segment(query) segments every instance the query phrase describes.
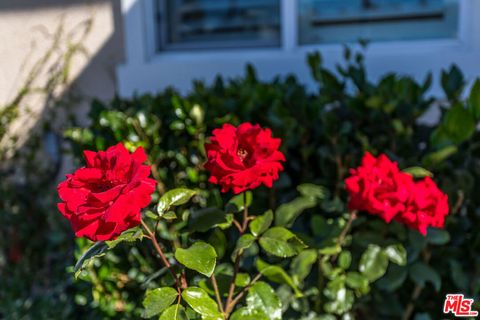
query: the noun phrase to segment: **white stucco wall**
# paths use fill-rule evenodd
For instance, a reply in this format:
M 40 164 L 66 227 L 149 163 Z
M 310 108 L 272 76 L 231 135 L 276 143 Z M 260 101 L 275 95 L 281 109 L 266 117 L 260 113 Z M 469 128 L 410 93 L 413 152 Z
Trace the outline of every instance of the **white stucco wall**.
M 64 29 L 64 38 L 61 42 L 62 49 L 65 53 L 69 44 L 64 41 L 68 38 L 67 34 L 71 33 L 73 41 L 77 41 L 85 29 L 84 22 L 92 17 L 93 23 L 91 30 L 85 37 L 83 44 L 86 50 L 86 56 L 79 55 L 74 59 L 70 69 L 70 82 L 74 87 L 67 86 L 59 90 L 68 90 L 72 88 L 88 100 L 89 96 L 108 99 L 114 95 L 116 86 L 115 73 L 115 68 L 122 58 L 123 53 L 122 37 L 119 33 L 122 28 L 117 26 L 120 20 L 116 10 L 119 4 L 114 1 L 44 0 L 0 0 L 0 106 L 10 102 L 24 83 L 35 62 L 44 55 L 53 43 L 53 36 L 61 25 Z M 57 52 L 46 64 L 48 70 L 43 70 L 34 85 L 42 88 L 49 76 L 49 68 L 61 59 L 61 54 Z M 31 108 L 42 108 L 42 95 L 38 95 L 29 103 Z M 82 118 L 88 106 L 88 102 L 85 101 L 75 109 Z

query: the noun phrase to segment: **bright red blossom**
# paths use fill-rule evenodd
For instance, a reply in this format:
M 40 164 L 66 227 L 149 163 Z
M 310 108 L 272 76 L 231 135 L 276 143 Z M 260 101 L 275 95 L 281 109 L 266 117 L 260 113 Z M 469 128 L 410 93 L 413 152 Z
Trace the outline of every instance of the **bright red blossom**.
M 439 228 L 444 228 L 445 217 L 448 213 L 448 197 L 437 186 L 433 180 L 427 177 L 419 181 L 414 181 L 410 175 L 400 171 L 396 163 L 392 162 L 383 154 L 376 158 L 367 152 L 362 160 L 362 165 L 355 169 L 351 169 L 351 176 L 345 180 L 346 188 L 350 197 L 348 206 L 352 210 L 364 211 L 379 216 L 388 223 L 393 219 L 419 231 L 422 235 L 426 235 L 428 226 Z
M 372 214 L 377 215 L 388 223 L 399 213 L 405 210 L 405 205 L 410 193 L 413 184 L 413 180 L 411 176 L 401 172 L 396 163 L 391 161 L 383 154 L 376 158 L 367 152 L 363 158 L 361 166 L 355 169 L 350 170 L 351 176 L 345 180 L 346 188 L 350 196 L 348 207 L 352 210 L 366 211 Z
M 86 160 L 86 167 L 80 168 L 72 174 L 68 174 L 66 180 L 58 185 L 58 193 L 63 202 L 58 204 L 59 210 L 70 222 L 76 236 L 85 237 L 93 241 L 106 240 L 113 240 L 124 231 L 140 224 L 141 214 L 140 210 L 149 204 L 156 185 L 156 181 L 150 178 L 150 166 L 141 164 L 148 160 L 144 150 L 140 147 L 132 154 L 120 143 L 109 148 L 105 151 L 94 152 L 90 151 L 84 151 L 84 156 Z
M 243 123 L 236 127 L 230 124 L 225 124 L 219 129 L 215 129 L 209 143 L 205 144 L 206 153 L 208 159 L 204 167 L 212 173 L 209 181 L 222 187 L 221 191 L 226 192 L 231 189 L 236 194 L 240 193 L 246 190 L 252 190 L 263 184 L 271 188 L 274 180 L 278 179 L 278 173 L 283 170 L 283 166 L 281 162 L 286 161 L 283 153 L 278 150 L 281 143 L 281 139 L 273 138 L 270 129 L 263 129 L 258 125 L 253 125 L 249 123 Z
M 449 213 L 448 200 L 448 196 L 442 192 L 431 178 L 428 177 L 416 183 L 411 191 L 411 195 L 407 203 L 406 208 L 397 218 L 398 221 L 403 223 L 412 228 L 418 230 L 421 234 L 426 235 L 428 226 L 439 228 L 444 228 L 445 218 Z

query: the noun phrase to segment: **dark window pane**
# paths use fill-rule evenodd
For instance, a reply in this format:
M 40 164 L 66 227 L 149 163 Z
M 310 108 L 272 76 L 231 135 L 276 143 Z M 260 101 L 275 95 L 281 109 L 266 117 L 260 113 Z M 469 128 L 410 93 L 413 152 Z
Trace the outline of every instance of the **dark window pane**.
M 278 46 L 280 42 L 280 0 L 168 0 L 159 2 L 159 17 L 162 31 L 159 35 L 162 49 L 201 48 L 261 46 Z
M 458 0 L 299 0 L 299 38 L 301 44 L 325 43 L 334 42 L 351 42 L 362 39 L 377 41 L 426 39 L 453 38 L 457 37 L 458 11 Z

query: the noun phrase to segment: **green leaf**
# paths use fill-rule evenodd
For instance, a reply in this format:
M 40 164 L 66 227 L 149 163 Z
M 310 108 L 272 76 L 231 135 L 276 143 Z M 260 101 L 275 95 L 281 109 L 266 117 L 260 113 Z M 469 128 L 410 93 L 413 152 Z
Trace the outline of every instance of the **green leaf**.
M 278 283 L 283 283 L 288 285 L 294 290 L 296 297 L 302 297 L 303 295 L 299 290 L 290 276 L 279 266 L 274 265 L 270 265 L 260 259 L 256 259 L 256 265 L 257 269 L 260 273 L 271 281 Z
M 316 237 L 322 237 L 320 238 L 327 236 L 331 230 L 331 226 L 329 225 L 324 217 L 319 215 L 316 215 L 312 217 L 310 225 L 312 230 L 313 235 Z
M 374 284 L 381 289 L 389 292 L 393 292 L 402 286 L 404 282 L 408 275 L 407 268 L 396 265 L 391 265 L 388 269 L 387 273 L 380 279 Z
M 447 232 L 449 231 L 433 228 L 429 228 L 427 234 L 427 241 L 432 244 L 438 245 L 442 245 L 447 244 L 450 240 L 450 234 Z
M 273 214 L 272 210 L 269 210 L 262 215 L 255 217 L 255 218 L 251 223 L 250 221 L 249 227 L 252 234 L 256 237 L 257 237 L 267 230 L 270 226 L 273 220 Z
M 226 213 L 228 214 L 225 214 L 225 222 L 220 223 L 215 226 L 217 226 L 223 230 L 230 228 L 231 224 L 232 225 L 234 218 L 234 214 L 230 213 Z
M 332 199 L 329 199 L 322 202 L 321 208 L 327 212 L 333 212 L 340 213 L 344 211 L 345 209 L 345 205 L 341 199 L 337 196 Z
M 157 205 L 157 213 L 161 216 L 171 208 L 169 207 L 182 205 L 188 202 L 196 193 L 196 191 L 184 188 L 178 188 L 169 191 L 164 194 L 160 199 Z
M 189 228 L 188 226 L 189 231 L 193 232 L 197 231 L 201 232 L 205 232 L 212 228 L 216 226 L 227 222 L 227 215 L 222 210 L 215 208 L 203 208 L 205 209 L 195 210 L 191 213 L 189 221 Z
M 282 227 L 274 227 L 267 230 L 261 237 L 259 241 L 261 247 L 267 252 L 273 255 L 284 258 L 293 256 L 301 252 L 306 247 L 304 243 L 295 235 L 290 231 Z
M 245 307 L 243 307 L 238 309 L 233 313 L 229 319 L 232 320 L 269 320 L 269 318 L 263 311 L 259 310 L 253 310 L 249 308 Z
M 381 247 L 372 244 L 368 246 L 367 250 L 363 253 L 360 260 L 359 269 L 362 274 L 371 282 L 376 280 L 384 275 L 387 269 L 388 265 L 388 256 Z
M 427 242 L 426 237 L 419 233 L 417 230 L 409 229 L 408 232 L 408 258 L 410 262 L 417 260 L 418 257 L 422 251 L 427 245 Z
M 323 314 L 325 315 L 321 315 L 313 319 L 318 320 L 337 320 L 337 317 L 333 315 L 329 314 Z
M 451 259 L 453 260 L 449 260 L 449 262 L 451 270 L 450 275 L 455 285 L 460 289 L 464 291 L 468 288 L 470 282 L 469 277 L 465 272 L 462 267 L 460 263 L 458 261 Z
M 443 120 L 442 125 L 451 141 L 458 144 L 468 139 L 472 136 L 475 131 L 476 127 L 476 123 L 471 113 L 460 104 L 455 104 L 448 109 Z
M 168 220 L 173 220 L 177 218 L 177 216 L 175 212 L 173 211 L 169 211 L 165 213 L 162 217 L 163 219 Z
M 328 192 L 328 190 L 322 186 L 312 184 L 308 183 L 307 183 L 297 186 L 297 189 L 302 196 L 310 197 L 322 200 L 327 196 Z
M 240 194 L 235 196 L 231 198 L 228 202 L 225 207 L 225 211 L 228 213 L 236 213 L 244 210 L 244 194 L 242 193 Z M 250 191 L 246 191 L 247 208 L 251 205 L 253 198 L 252 192 Z
M 391 245 L 385 248 L 385 252 L 391 262 L 396 263 L 396 264 L 401 266 L 405 266 L 407 262 L 407 253 L 405 249 L 402 244 L 394 244 L 396 245 Z
M 158 220 L 159 218 L 158 214 L 155 213 L 150 210 L 146 210 L 148 211 L 145 211 L 144 215 L 150 219 L 154 220 Z
M 187 320 L 189 319 L 183 306 L 179 304 L 177 304 L 169 307 L 163 312 L 159 319 L 160 320 Z
M 352 260 L 351 253 L 348 251 L 343 251 L 339 254 L 338 259 L 338 264 L 342 269 L 347 270 L 350 266 Z
M 336 244 L 332 244 L 334 245 L 327 246 L 320 249 L 319 248 L 319 252 L 321 255 L 330 256 L 335 255 L 341 252 L 342 249 L 340 245 Z
M 143 231 L 141 228 L 137 227 L 126 230 L 116 239 L 111 241 L 106 241 L 106 245 L 107 244 L 109 248 L 113 248 L 117 246 L 119 243 L 124 242 L 130 243 L 134 242 L 138 240 L 142 240 L 144 236 Z
M 94 258 L 98 258 L 104 255 L 105 255 L 106 251 L 108 251 L 109 247 L 105 242 L 101 241 L 94 243 L 91 247 L 84 252 L 77 262 L 74 267 L 74 272 L 75 278 L 79 278 L 78 277 L 83 269 L 85 269 L 88 265 Z
M 343 269 L 339 267 L 334 268 L 330 262 L 330 257 L 328 256 L 322 256 L 321 260 L 320 261 L 320 267 L 322 272 L 327 278 L 331 279 L 331 280 L 336 278 L 340 275 L 344 273 Z
M 243 234 L 238 240 L 235 248 L 233 252 L 231 258 L 234 262 L 237 256 L 237 255 L 241 255 L 245 249 L 247 249 L 254 243 L 256 239 L 253 235 L 249 234 Z
M 364 276 L 358 272 L 348 272 L 346 275 L 345 281 L 348 286 L 353 289 L 357 289 L 361 288 L 368 287 L 369 283 L 369 280 Z
M 201 241 L 197 241 L 192 246 L 187 249 L 178 248 L 175 252 L 175 258 L 182 264 L 186 267 L 190 269 L 194 270 L 208 277 L 211 276 L 215 268 L 217 254 L 214 248 L 210 245 Z
M 215 319 L 221 320 L 223 318 L 220 312 L 217 304 L 203 289 L 196 287 L 189 287 L 182 292 L 182 297 L 188 304 L 193 310 L 202 316 L 202 318 Z
M 458 148 L 455 146 L 447 146 L 437 151 L 430 153 L 426 155 L 422 162 L 427 166 L 430 167 L 430 166 L 434 166 L 441 163 L 447 159 L 458 151 Z
M 257 282 L 249 289 L 247 299 L 246 297 L 247 304 L 251 309 L 256 310 L 260 310 L 264 312 L 268 316 L 270 320 L 282 320 L 282 305 L 280 300 L 277 296 L 275 292 L 267 283 L 263 282 Z
M 250 283 L 251 279 L 249 274 L 245 273 L 238 273 L 236 278 L 235 281 L 236 286 L 243 287 L 247 286 Z
M 283 226 L 290 227 L 298 216 L 305 210 L 309 208 L 315 207 L 317 203 L 316 199 L 311 197 L 299 197 L 288 203 L 283 204 L 279 206 L 275 213 L 275 224 L 278 226 Z
M 421 167 L 416 166 L 414 167 L 410 167 L 402 170 L 402 171 L 411 175 L 415 178 L 418 179 L 420 179 L 428 176 L 429 177 L 433 177 L 433 173 Z
M 291 273 L 293 276 L 293 278 L 297 284 L 301 283 L 310 273 L 313 265 L 317 260 L 318 256 L 316 249 L 309 249 L 301 252 L 293 259 L 291 266 Z
M 441 289 L 441 279 L 438 273 L 433 268 L 426 264 L 422 262 L 416 262 L 410 267 L 409 271 L 409 275 L 412 280 L 418 285 L 423 287 L 427 282 L 431 282 L 437 292 Z
M 145 318 L 149 318 L 161 313 L 162 312 L 173 303 L 178 296 L 178 291 L 170 287 L 163 287 L 152 290 L 148 290 L 143 301 L 144 310 L 142 316 Z
M 208 240 L 208 243 L 212 245 L 215 249 L 218 258 L 221 259 L 224 255 L 226 251 L 227 243 L 227 239 L 223 231 L 218 228 L 214 229 Z
M 352 291 L 345 288 L 345 278 L 338 277 L 328 283 L 324 291 L 325 296 L 332 300 L 324 304 L 324 308 L 328 313 L 332 313 L 340 315 L 348 311 L 352 308 L 354 300 L 354 295 Z
M 471 112 L 474 116 L 477 121 L 480 120 L 480 79 L 477 78 L 472 86 L 468 100 L 469 106 Z
M 465 83 L 463 75 L 459 68 L 455 65 L 452 65 L 448 71 L 443 70 L 441 73 L 441 85 L 447 96 L 451 101 L 458 98 L 462 91 Z

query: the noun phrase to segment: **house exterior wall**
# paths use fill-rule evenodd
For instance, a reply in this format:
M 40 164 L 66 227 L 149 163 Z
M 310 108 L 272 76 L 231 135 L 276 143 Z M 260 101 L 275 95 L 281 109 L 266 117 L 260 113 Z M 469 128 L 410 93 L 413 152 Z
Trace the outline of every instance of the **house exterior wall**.
M 69 81 L 54 94 L 60 95 L 66 90 L 75 90 L 83 99 L 81 104 L 75 107 L 76 111 L 82 118 L 88 108 L 88 101 L 90 97 L 105 99 L 111 98 L 116 90 L 115 66 L 122 60 L 123 47 L 119 15 L 116 10 L 119 6 L 118 1 L 37 0 L 0 0 L 0 106 L 7 104 L 15 97 L 19 89 L 24 86 L 31 72 L 36 68 L 36 64 L 51 49 L 55 35 L 59 28 L 63 28 L 62 38 L 59 42 L 59 46 L 36 77 L 32 87 L 44 87 L 52 73 L 49 69 L 58 66 L 64 55 L 68 53 L 69 43 L 81 43 L 84 49 L 81 53 L 75 55 L 68 67 L 69 75 Z M 34 94 L 33 100 L 28 103 L 31 107 L 42 109 L 42 99 L 47 98 L 40 94 Z M 86 22 L 92 20 L 91 30 L 87 31 Z

